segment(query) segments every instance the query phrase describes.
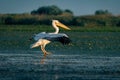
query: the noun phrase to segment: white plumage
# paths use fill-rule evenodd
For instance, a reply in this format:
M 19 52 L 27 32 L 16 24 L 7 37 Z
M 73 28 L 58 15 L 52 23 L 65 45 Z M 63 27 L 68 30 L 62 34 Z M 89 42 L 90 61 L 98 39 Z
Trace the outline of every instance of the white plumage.
M 45 50 L 45 46 L 51 42 L 57 41 L 62 43 L 63 44 L 69 44 L 71 40 L 69 38 L 66 34 L 62 33 L 58 33 L 59 31 L 58 25 L 59 26 L 65 29 L 70 30 L 70 28 L 69 28 L 63 24 L 61 23 L 57 20 L 53 20 L 52 23 L 52 24 L 56 31 L 53 33 L 49 33 L 43 32 L 36 34 L 32 37 L 36 42 L 29 47 L 34 48 L 40 46 L 41 46 L 41 49 L 44 54 L 45 55 L 50 53 Z

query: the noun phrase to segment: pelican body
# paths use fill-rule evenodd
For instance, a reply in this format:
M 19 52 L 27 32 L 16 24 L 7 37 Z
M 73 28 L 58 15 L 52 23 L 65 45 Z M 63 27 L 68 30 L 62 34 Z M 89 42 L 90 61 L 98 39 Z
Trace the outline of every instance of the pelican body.
M 36 42 L 29 47 L 34 48 L 40 46 L 42 51 L 44 54 L 45 57 L 46 55 L 47 54 L 51 54 L 45 50 L 45 46 L 51 42 L 55 42 L 55 41 L 59 42 L 63 44 L 69 44 L 71 40 L 69 38 L 66 34 L 62 33 L 59 33 L 59 27 L 61 27 L 65 29 L 70 30 L 70 28 L 66 26 L 57 20 L 52 20 L 52 24 L 54 29 L 55 29 L 55 32 L 51 33 L 42 32 L 34 35 L 32 38 L 32 40 L 33 38 Z

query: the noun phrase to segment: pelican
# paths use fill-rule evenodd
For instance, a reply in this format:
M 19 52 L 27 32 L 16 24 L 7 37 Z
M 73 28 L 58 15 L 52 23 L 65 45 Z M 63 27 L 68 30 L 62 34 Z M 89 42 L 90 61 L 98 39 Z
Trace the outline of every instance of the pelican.
M 36 42 L 33 44 L 31 44 L 30 48 L 34 48 L 40 46 L 42 51 L 44 54 L 45 57 L 47 54 L 50 54 L 50 52 L 48 52 L 45 50 L 45 46 L 51 42 L 57 41 L 63 44 L 69 44 L 71 40 L 69 38 L 66 34 L 62 33 L 59 33 L 59 27 L 63 28 L 67 30 L 71 30 L 71 29 L 57 20 L 52 20 L 52 25 L 55 30 L 55 32 L 51 33 L 42 32 L 34 35 L 31 39 L 34 39 Z

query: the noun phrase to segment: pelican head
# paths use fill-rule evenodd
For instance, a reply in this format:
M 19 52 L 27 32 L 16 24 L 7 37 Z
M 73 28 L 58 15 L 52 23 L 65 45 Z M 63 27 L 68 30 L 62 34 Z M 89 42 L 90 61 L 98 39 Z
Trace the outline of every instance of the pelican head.
M 71 29 L 57 20 L 52 20 L 53 27 L 56 28 L 60 27 L 67 30 L 71 30 Z

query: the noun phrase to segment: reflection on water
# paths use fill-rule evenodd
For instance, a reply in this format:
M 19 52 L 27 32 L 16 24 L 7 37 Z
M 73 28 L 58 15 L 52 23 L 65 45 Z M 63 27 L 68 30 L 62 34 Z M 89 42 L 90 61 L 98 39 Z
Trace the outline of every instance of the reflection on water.
M 45 62 L 46 56 L 43 56 L 40 62 L 42 64 L 46 63 Z
M 10 32 L 12 33 L 8 35 L 4 34 L 7 33 L 3 31 L 2 33 L 1 31 L 0 42 L 0 80 L 83 80 L 91 79 L 98 80 L 102 80 L 100 79 L 109 80 L 120 80 L 120 44 L 120 32 L 71 32 L 69 33 L 72 40 L 72 44 L 67 46 L 64 46 L 58 43 L 52 43 L 46 47 L 53 54 L 48 55 L 45 57 L 38 48 L 34 49 L 29 49 L 29 45 L 32 43 L 27 40 L 29 36 L 30 35 L 23 33 L 25 32 Z M 15 36 L 12 35 L 14 34 Z M 18 35 L 23 35 L 21 36 Z M 78 36 L 75 35 L 80 35 Z
M 95 56 L 79 55 L 69 54 L 71 55 L 61 54 L 55 54 L 47 55 L 46 57 L 41 54 L 33 53 L 34 54 L 29 54 L 29 51 L 28 54 L 19 53 L 17 54 L 1 53 L 0 56 L 0 79 L 5 80 L 9 79 L 10 80 L 31 80 L 68 80 L 80 80 L 85 79 L 83 80 L 90 79 L 120 79 L 120 57 L 100 56 Z

